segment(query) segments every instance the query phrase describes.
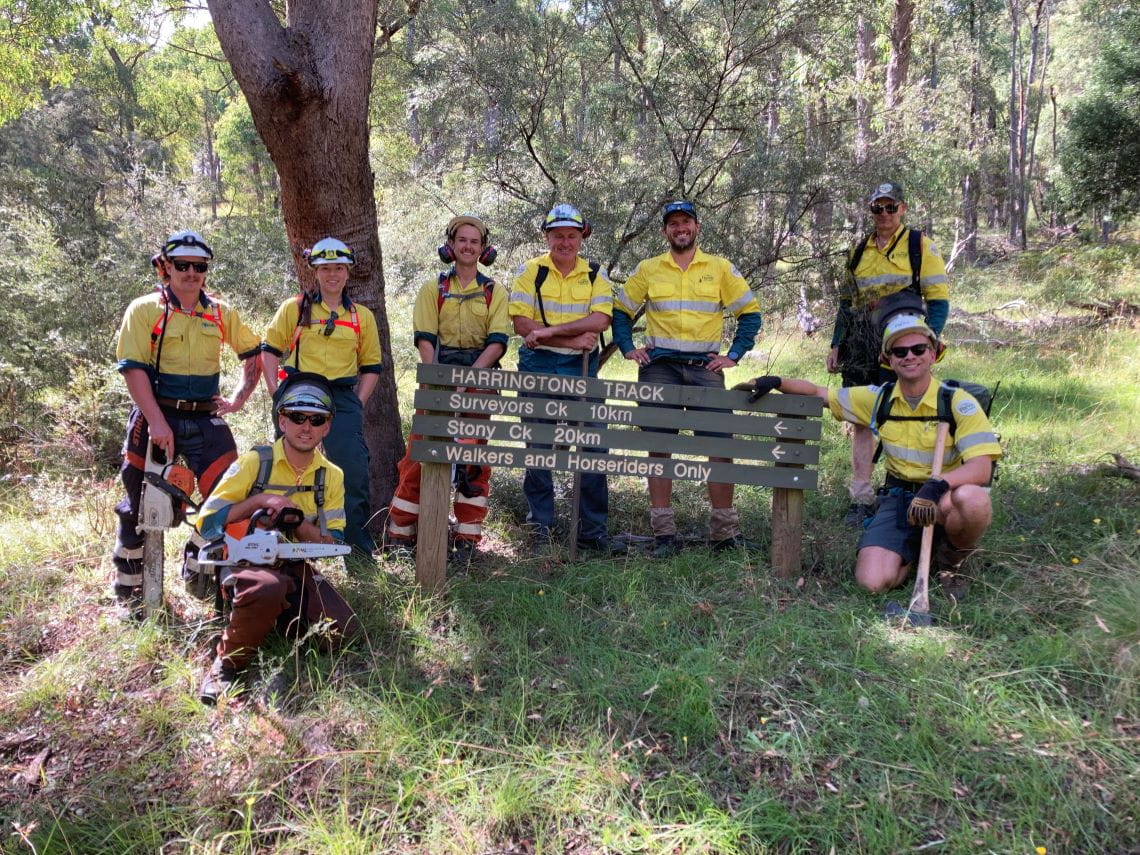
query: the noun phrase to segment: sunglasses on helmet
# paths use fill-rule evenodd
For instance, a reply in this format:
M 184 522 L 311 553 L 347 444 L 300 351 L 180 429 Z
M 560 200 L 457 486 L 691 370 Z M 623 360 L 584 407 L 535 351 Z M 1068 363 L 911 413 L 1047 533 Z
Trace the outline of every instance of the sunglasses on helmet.
M 663 219 L 667 221 L 671 214 L 679 212 L 687 214 L 695 219 L 697 218 L 696 209 L 692 202 L 685 200 L 679 200 L 668 203 L 664 206 L 663 213 Z

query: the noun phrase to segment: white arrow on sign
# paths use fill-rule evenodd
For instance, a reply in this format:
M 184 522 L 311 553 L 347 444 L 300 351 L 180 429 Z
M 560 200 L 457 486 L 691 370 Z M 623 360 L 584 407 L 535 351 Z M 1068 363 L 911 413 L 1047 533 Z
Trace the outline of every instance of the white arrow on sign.
M 781 420 L 774 425 L 774 429 L 781 437 L 787 428 Z
M 772 455 L 776 460 L 780 460 L 787 453 L 781 446 L 777 444 L 772 450 Z

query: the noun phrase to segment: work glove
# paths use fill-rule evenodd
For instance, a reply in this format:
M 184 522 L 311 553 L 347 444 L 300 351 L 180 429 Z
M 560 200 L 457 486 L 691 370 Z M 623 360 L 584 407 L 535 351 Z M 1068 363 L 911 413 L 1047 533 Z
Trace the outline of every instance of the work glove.
M 939 478 L 929 478 L 919 489 L 915 494 L 907 510 L 907 520 L 911 525 L 922 527 L 933 525 L 936 519 L 936 512 L 938 503 L 942 496 L 950 489 L 950 485 L 944 480 Z
M 781 378 L 773 375 L 765 375 L 748 381 L 737 384 L 733 387 L 734 390 L 747 391 L 752 392 L 749 396 L 749 403 L 754 403 L 765 395 L 774 390 L 778 389 L 781 383 Z

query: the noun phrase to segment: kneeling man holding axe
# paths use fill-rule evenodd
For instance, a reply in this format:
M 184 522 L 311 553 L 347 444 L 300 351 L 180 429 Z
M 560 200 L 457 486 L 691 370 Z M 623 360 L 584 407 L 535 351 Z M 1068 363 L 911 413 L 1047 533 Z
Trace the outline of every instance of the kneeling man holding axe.
M 834 418 L 869 427 L 879 435 L 887 471 L 885 483 L 877 492 L 876 514 L 869 520 L 857 546 L 856 582 L 874 593 L 903 585 L 917 556 L 919 563 L 914 596 L 906 613 L 913 624 L 929 624 L 928 581 L 932 551 L 938 570 L 950 575 L 959 571 L 991 522 L 992 508 L 987 488 L 1001 449 L 983 406 L 966 389 L 933 381 L 931 367 L 945 350 L 935 333 L 918 316 L 898 315 L 885 327 L 881 357 L 898 378 L 894 386 L 869 386 L 828 389 L 805 380 L 763 376 L 735 387 L 752 391 L 751 401 L 775 390 L 791 394 L 815 395 L 826 401 Z

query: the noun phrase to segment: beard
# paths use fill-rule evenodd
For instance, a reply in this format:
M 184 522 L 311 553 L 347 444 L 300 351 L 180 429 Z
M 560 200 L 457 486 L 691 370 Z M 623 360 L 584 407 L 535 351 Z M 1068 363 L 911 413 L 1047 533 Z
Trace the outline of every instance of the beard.
M 680 253 L 684 252 L 693 247 L 695 239 L 692 235 L 678 238 L 670 238 L 668 242 L 672 251 Z

